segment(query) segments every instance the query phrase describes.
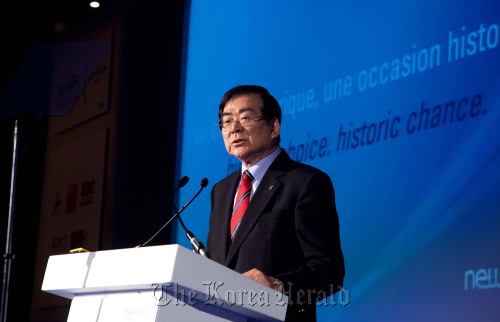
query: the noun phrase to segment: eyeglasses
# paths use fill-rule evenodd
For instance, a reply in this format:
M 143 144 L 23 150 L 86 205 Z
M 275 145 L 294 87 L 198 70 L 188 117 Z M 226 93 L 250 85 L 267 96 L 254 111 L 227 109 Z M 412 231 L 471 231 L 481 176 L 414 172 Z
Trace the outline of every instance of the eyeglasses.
M 222 121 L 219 121 L 217 125 L 221 131 L 229 131 L 232 127 L 235 122 L 238 122 L 242 127 L 246 127 L 254 124 L 257 120 L 268 118 L 268 116 L 266 115 L 259 116 L 245 115 L 241 115 L 239 120 L 235 120 L 231 118 L 224 119 L 223 117 Z

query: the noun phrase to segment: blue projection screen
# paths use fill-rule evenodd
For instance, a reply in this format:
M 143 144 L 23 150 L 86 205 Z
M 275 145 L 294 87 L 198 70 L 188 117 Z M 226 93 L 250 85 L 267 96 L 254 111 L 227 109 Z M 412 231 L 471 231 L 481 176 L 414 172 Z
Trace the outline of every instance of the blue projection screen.
M 452 0 L 415 1 L 211 1 L 191 0 L 188 33 L 179 176 L 188 175 L 192 181 L 181 191 L 179 204 L 184 205 L 196 192 L 203 177 L 209 178 L 209 186 L 183 214 L 183 221 L 202 242 L 206 242 L 210 209 L 209 192 L 214 183 L 241 167 L 241 163 L 226 153 L 217 123 L 219 100 L 228 89 L 239 84 L 257 84 L 266 87 L 279 101 L 283 112 L 281 145 L 293 159 L 315 166 L 329 174 L 335 187 L 342 246 L 345 255 L 346 273 L 343 292 L 318 304 L 318 320 L 323 321 L 342 319 L 357 321 L 444 320 L 498 320 L 500 313 L 500 131 L 500 2 Z M 175 242 L 191 248 L 179 226 Z

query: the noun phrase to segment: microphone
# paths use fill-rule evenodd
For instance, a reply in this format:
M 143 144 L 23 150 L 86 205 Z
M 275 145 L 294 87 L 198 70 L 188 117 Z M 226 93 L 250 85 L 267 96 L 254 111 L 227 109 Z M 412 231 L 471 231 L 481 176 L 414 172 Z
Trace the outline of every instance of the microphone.
M 183 187 L 189 182 L 189 178 L 187 176 L 183 176 L 180 180 L 177 186 L 174 190 L 172 194 L 173 195 L 174 195 L 176 191 L 177 192 L 178 189 Z
M 195 199 L 208 184 L 208 180 L 207 178 L 203 178 L 201 182 L 201 186 L 200 189 L 190 201 L 183 206 L 180 211 L 178 210 L 177 209 L 176 205 L 172 202 L 174 206 L 176 213 L 177 214 L 173 216 L 174 219 L 177 215 L 179 217 L 179 221 L 185 232 L 195 252 L 205 257 L 208 257 L 206 253 L 204 245 L 198 240 L 197 239 L 192 232 L 187 229 L 182 220 L 180 216 L 180 213 Z
M 168 220 L 151 238 L 142 244 L 135 247 L 137 248 L 145 246 L 147 244 L 159 234 L 175 217 L 174 215 L 173 217 Z M 183 187 L 188 183 L 189 179 L 187 176 L 183 176 L 178 183 L 172 194 L 172 196 L 181 188 Z

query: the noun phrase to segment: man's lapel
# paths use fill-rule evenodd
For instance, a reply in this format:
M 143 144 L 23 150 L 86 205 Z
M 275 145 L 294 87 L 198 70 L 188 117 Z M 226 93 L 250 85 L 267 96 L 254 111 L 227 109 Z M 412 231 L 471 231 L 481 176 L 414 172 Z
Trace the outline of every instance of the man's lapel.
M 220 249 L 213 249 L 213 251 L 220 252 L 223 263 L 226 258 L 228 252 L 229 244 L 229 237 L 230 231 L 229 225 L 230 223 L 236 189 L 240 178 L 240 172 L 235 172 L 232 176 L 228 182 L 223 188 L 227 192 L 218 200 L 213 201 L 220 203 L 213 208 L 216 209 L 220 209 L 220 219 L 218 223 L 214 228 L 217 229 L 212 235 L 215 240 L 214 245 L 220 245 Z

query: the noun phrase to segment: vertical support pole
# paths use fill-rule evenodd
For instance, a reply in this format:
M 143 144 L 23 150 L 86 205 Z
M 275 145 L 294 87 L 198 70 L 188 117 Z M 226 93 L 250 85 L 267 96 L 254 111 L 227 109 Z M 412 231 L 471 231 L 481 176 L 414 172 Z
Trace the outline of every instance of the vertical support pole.
M 1 303 L 0 312 L 2 322 L 7 322 L 7 310 L 9 286 L 11 266 L 13 257 L 12 250 L 12 239 L 14 207 L 15 192 L 15 188 L 17 169 L 18 145 L 18 127 L 19 121 L 17 118 L 14 123 L 13 142 L 12 164 L 11 171 L 11 183 L 10 192 L 9 209 L 7 229 L 5 254 L 3 255 L 4 263 Z

